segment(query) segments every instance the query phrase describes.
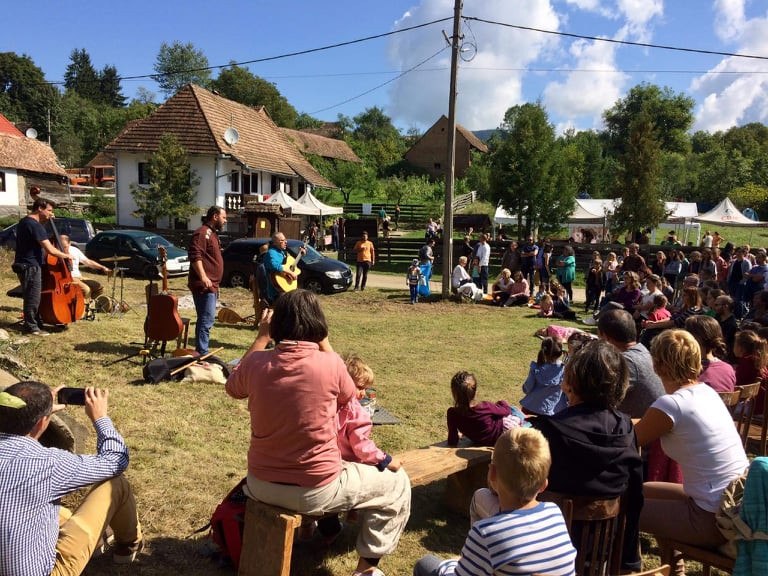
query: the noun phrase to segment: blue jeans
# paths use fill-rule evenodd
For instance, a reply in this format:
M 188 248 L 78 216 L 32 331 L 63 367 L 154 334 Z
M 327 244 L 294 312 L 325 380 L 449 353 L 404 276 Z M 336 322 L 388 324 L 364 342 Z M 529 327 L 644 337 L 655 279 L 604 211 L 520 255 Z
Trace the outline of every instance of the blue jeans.
M 480 274 L 481 286 L 485 294 L 488 294 L 488 286 L 489 266 L 480 266 Z
M 41 268 L 38 266 L 33 266 L 25 264 L 13 264 L 12 269 L 16 273 L 22 288 L 23 300 L 23 330 L 26 332 L 35 332 L 43 329 L 43 322 L 39 315 L 39 308 L 41 300 L 41 290 L 42 286 L 41 275 Z
M 364 261 L 362 262 L 357 262 L 356 269 L 355 289 L 361 288 L 360 289 L 364 290 L 367 282 L 368 271 L 369 271 L 371 265 L 371 261 Z
M 437 573 L 437 571 L 440 565 L 444 560 L 433 555 L 425 555 L 414 565 L 413 576 L 432 576 Z
M 217 293 L 209 292 L 192 294 L 197 314 L 197 320 L 195 330 L 196 351 L 202 355 L 208 353 L 208 349 L 210 336 L 210 330 L 214 322 L 216 313 Z

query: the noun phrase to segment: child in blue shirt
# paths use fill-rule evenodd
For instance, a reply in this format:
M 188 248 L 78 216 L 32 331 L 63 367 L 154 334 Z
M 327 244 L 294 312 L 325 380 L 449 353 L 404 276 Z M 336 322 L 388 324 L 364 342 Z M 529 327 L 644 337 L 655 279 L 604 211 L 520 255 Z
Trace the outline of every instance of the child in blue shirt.
M 561 386 L 564 370 L 564 366 L 561 360 L 563 353 L 562 346 L 558 340 L 546 336 L 542 341 L 537 360 L 530 363 L 529 374 L 523 386 L 523 392 L 527 395 L 519 402 L 525 414 L 546 415 L 550 416 L 563 409 L 567 406 L 567 401 L 561 390 Z

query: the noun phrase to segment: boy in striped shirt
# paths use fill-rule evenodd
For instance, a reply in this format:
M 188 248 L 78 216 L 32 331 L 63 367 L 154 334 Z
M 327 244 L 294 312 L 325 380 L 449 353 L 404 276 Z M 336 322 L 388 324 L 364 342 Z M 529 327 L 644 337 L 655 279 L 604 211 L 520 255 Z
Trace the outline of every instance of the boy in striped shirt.
M 553 576 L 574 576 L 576 551 L 571 543 L 562 514 L 556 504 L 536 501 L 537 494 L 546 489 L 551 459 L 548 443 L 540 431 L 530 428 L 514 428 L 503 433 L 496 442 L 489 470 L 489 483 L 492 490 L 498 494 L 501 512 L 472 524 L 459 559 L 445 560 L 429 555 L 420 559 L 414 568 L 414 576 L 480 576 L 542 573 Z

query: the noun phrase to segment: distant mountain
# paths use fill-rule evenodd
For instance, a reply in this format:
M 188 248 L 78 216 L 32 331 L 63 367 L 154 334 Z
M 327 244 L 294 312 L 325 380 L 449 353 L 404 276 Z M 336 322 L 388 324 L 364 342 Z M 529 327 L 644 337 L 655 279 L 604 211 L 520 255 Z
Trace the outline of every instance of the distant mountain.
M 496 130 L 497 129 L 487 129 L 481 130 L 473 131 L 473 134 L 483 142 L 487 142 Z

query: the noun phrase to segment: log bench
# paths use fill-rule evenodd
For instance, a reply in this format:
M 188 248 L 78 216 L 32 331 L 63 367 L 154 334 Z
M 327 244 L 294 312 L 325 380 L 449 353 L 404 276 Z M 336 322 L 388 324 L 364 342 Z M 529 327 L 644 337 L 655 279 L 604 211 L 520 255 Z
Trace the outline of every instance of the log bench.
M 447 507 L 467 516 L 472 495 L 477 488 L 485 486 L 492 452 L 491 447 L 476 447 L 463 440 L 457 447 L 450 447 L 444 442 L 412 450 L 393 456 L 401 461 L 413 487 L 426 485 L 438 480 L 446 479 L 444 498 Z M 303 518 L 301 514 L 257 501 L 249 498 L 246 506 L 241 557 L 238 572 L 238 576 L 289 576 L 294 532 L 302 524 Z

